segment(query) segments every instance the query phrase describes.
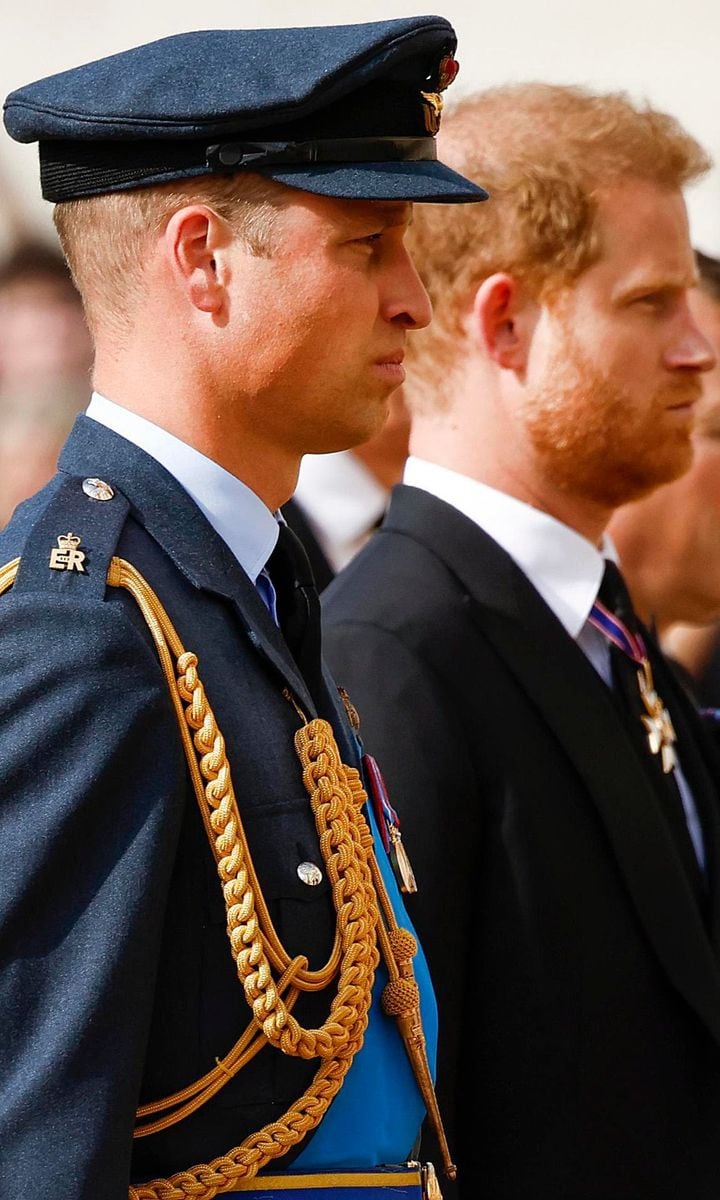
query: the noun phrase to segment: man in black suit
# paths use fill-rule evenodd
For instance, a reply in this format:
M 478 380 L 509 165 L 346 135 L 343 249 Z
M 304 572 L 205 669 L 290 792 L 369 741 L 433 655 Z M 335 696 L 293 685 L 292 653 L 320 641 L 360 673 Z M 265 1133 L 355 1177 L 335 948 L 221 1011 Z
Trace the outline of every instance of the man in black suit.
M 681 189 L 708 165 L 701 149 L 669 116 L 633 106 L 626 97 L 557 86 L 517 85 L 466 98 L 446 119 L 443 151 L 456 168 L 487 181 L 494 203 L 451 224 L 440 210 L 417 216 L 414 249 L 435 307 L 435 323 L 419 337 L 407 394 L 413 417 L 410 460 L 380 532 L 326 593 L 327 649 L 334 671 L 359 710 L 363 741 L 383 767 L 420 889 L 408 900 L 427 947 L 441 1011 L 440 1090 L 453 1113 L 452 1138 L 462 1200 L 717 1200 L 720 1174 L 720 836 L 714 759 L 695 712 L 631 609 L 604 530 L 615 507 L 686 470 L 700 376 L 715 360 L 686 303 L 696 275 Z

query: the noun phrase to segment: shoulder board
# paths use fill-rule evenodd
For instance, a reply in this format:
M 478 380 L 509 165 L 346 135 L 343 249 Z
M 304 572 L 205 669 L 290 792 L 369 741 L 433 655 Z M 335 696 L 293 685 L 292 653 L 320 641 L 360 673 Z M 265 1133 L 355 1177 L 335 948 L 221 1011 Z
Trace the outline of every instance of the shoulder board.
M 108 569 L 129 510 L 129 500 L 113 485 L 98 479 L 68 476 L 64 478 L 33 522 L 26 539 L 13 589 L 13 593 L 23 592 L 54 591 L 68 598 L 104 599 Z

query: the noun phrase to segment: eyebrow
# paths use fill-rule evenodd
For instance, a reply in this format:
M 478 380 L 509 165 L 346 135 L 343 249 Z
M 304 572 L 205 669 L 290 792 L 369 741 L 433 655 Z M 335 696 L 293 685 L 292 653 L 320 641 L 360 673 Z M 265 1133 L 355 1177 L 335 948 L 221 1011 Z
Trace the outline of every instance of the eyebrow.
M 690 275 L 680 275 L 673 277 L 651 277 L 617 293 L 617 299 L 624 302 L 631 301 L 644 295 L 667 292 L 677 292 L 695 288 L 700 284 L 699 275 L 695 272 Z
M 368 208 L 366 212 L 354 214 L 349 219 L 350 224 L 363 224 L 369 222 L 379 222 L 386 228 L 412 224 L 414 214 L 412 203 L 408 201 L 401 201 L 388 203 L 377 201 L 368 201 Z

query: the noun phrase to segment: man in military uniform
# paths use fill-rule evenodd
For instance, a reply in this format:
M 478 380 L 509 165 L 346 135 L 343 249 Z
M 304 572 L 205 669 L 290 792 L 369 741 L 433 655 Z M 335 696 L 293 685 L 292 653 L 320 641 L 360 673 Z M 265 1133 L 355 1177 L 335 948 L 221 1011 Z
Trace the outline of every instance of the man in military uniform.
M 0 1195 L 17 1200 L 120 1200 L 266 1193 L 271 1186 L 363 1195 L 420 1195 L 420 1171 L 410 1166 L 425 1108 L 434 1106 L 427 1061 L 433 1054 L 435 1010 L 423 959 L 413 942 L 383 842 L 393 822 L 386 809 L 365 804 L 359 743 L 321 658 L 317 597 L 302 552 L 275 513 L 293 490 L 302 453 L 349 447 L 374 433 L 400 380 L 406 334 L 430 320 L 429 304 L 403 243 L 412 200 L 475 201 L 485 192 L 436 161 L 434 138 L 442 91 L 456 72 L 454 30 L 441 18 L 423 17 L 347 28 L 192 33 L 165 39 L 30 85 L 7 98 L 4 120 L 13 138 L 40 143 L 42 185 L 83 298 L 95 343 L 94 397 L 66 443 L 56 478 L 17 512 L 1 539 L 0 904 Z

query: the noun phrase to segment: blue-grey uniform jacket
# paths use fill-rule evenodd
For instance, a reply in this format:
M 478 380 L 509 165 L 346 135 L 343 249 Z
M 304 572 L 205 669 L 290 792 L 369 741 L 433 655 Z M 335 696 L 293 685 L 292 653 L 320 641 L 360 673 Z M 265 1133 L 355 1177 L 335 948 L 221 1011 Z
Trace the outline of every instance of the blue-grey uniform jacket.
M 297 875 L 300 862 L 324 864 L 292 740 L 301 720 L 282 691 L 288 688 L 308 719 L 320 714 L 332 723 L 344 762 L 358 765 L 358 747 L 334 685 L 326 674 L 312 696 L 252 582 L 179 484 L 149 455 L 86 417 L 80 417 L 62 454 L 59 473 L 44 490 L 21 506 L 0 538 L 0 565 L 23 555 L 17 582 L 0 600 L 0 1196 L 9 1200 L 125 1200 L 129 1184 L 171 1174 L 225 1153 L 262 1125 L 280 1117 L 309 1084 L 319 1064 L 265 1048 L 203 1108 L 167 1131 L 133 1141 L 136 1106 L 174 1093 L 211 1070 L 235 1043 L 251 1016 L 231 955 L 220 883 L 187 770 L 170 697 L 146 623 L 128 592 L 104 584 L 112 555 L 131 561 L 159 595 L 186 649 L 195 652 L 211 706 L 226 740 L 235 791 L 254 862 L 275 927 L 290 955 L 305 954 L 312 969 L 327 962 L 336 926 L 328 879 L 311 888 Z M 85 572 L 49 570 L 49 552 L 69 531 L 81 538 Z M 326 1017 L 331 995 L 303 994 L 293 1012 L 303 1025 L 318 1027 Z M 414 1112 L 419 1099 L 401 1056 L 396 1100 Z M 94 501 L 81 489 L 84 477 L 102 478 L 115 489 L 112 501 Z M 393 1098 L 393 1079 L 379 1079 L 369 1107 Z M 284 1170 L 308 1146 L 306 1141 L 272 1166 Z M 420 1119 L 414 1131 L 396 1151 L 408 1157 Z

